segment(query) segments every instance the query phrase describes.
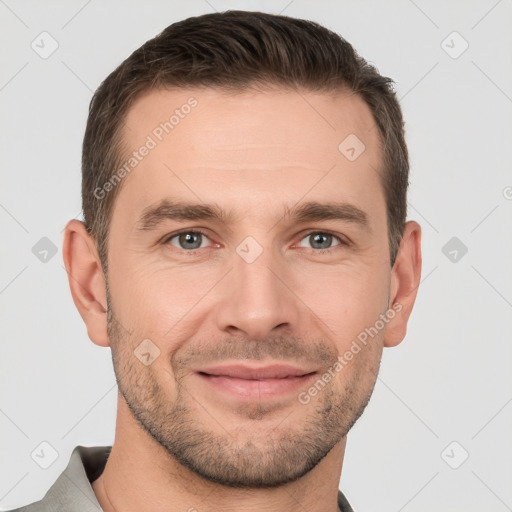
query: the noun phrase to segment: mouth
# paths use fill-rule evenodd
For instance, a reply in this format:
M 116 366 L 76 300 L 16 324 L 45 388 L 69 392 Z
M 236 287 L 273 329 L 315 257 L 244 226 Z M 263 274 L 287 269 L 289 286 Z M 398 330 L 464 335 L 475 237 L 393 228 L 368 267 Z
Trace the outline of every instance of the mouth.
M 270 398 L 288 394 L 308 384 L 318 372 L 314 370 L 287 365 L 278 364 L 259 367 L 252 367 L 236 364 L 205 368 L 197 372 L 198 377 L 211 388 L 223 393 L 235 396 L 239 398 L 253 399 Z

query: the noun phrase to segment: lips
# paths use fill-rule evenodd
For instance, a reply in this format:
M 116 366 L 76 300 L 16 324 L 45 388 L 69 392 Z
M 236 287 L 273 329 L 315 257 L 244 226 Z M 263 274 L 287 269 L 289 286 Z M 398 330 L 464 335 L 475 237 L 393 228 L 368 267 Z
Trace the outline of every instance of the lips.
M 239 379 L 252 380 L 281 379 L 291 377 L 300 377 L 314 372 L 314 370 L 301 368 L 288 365 L 277 364 L 260 367 L 251 367 L 243 365 L 232 365 L 216 366 L 202 369 L 199 373 L 215 376 L 229 377 Z
M 196 373 L 202 383 L 212 389 L 237 400 L 243 399 L 257 401 L 266 400 L 295 393 L 302 387 L 307 385 L 315 376 L 317 372 L 312 369 L 280 364 L 275 364 L 258 367 L 235 364 L 230 365 L 216 366 L 203 368 Z

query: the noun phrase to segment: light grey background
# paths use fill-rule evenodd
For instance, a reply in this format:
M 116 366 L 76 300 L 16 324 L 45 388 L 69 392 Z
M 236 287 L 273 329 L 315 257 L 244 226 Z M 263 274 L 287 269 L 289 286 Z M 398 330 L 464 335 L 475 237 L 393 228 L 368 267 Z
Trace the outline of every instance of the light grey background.
M 80 216 L 80 155 L 89 99 L 101 80 L 137 47 L 173 22 L 186 17 L 231 8 L 266 11 L 315 20 L 340 33 L 382 73 L 395 79 L 405 115 L 412 168 L 408 218 L 419 221 L 423 229 L 423 279 L 405 340 L 399 347 L 385 350 L 380 376 L 369 408 L 350 433 L 340 486 L 357 511 L 512 511 L 512 342 L 512 168 L 512 4 L 511 0 L 451 1 L 244 1 L 83 1 L 39 2 L 0 0 L 1 227 L 0 307 L 1 314 L 0 399 L 0 505 L 4 510 L 40 499 L 67 464 L 73 446 L 112 444 L 115 424 L 116 388 L 109 351 L 92 344 L 70 296 L 61 254 L 63 227 L 68 219 Z M 46 30 L 60 45 L 53 55 L 43 60 L 30 46 Z M 44 470 L 30 456 L 44 440 L 56 449 L 59 458 Z M 56 255 L 41 262 L 31 249 L 45 236 L 59 249 Z M 469 251 L 449 254 L 454 248 L 442 249 L 451 238 L 456 236 Z M 470 47 L 459 56 L 466 40 Z

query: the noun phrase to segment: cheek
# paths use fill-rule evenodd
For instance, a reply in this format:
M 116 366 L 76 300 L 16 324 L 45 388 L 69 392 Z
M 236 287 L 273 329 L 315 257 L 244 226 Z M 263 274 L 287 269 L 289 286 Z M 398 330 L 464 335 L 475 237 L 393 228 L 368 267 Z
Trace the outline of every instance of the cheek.
M 129 261 L 119 262 L 112 275 L 111 294 L 115 312 L 127 329 L 138 333 L 142 336 L 159 340 L 176 338 L 180 340 L 180 335 L 187 324 L 187 320 L 193 316 L 196 307 L 207 296 L 210 289 L 223 274 L 205 267 L 187 268 L 177 266 L 171 267 L 160 260 L 155 262 L 149 257 Z
M 335 341 L 339 352 L 343 351 L 360 332 L 374 324 L 385 311 L 389 283 L 385 274 L 376 270 L 374 266 L 362 266 L 350 265 L 328 270 L 320 269 L 309 272 L 307 280 L 302 280 L 301 288 L 297 294 L 314 314 L 322 320 L 326 334 Z

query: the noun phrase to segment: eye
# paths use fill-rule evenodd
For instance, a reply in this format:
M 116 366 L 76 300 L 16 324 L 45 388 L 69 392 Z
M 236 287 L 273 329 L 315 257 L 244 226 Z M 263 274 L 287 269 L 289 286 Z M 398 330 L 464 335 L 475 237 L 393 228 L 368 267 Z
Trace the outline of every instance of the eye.
M 187 252 L 191 252 L 209 247 L 208 242 L 210 239 L 204 231 L 197 230 L 189 230 L 175 233 L 167 238 L 164 242 L 169 244 L 179 249 Z M 302 238 L 298 245 L 300 247 L 308 247 L 315 250 L 316 253 L 326 253 L 334 249 L 338 246 L 347 245 L 347 243 L 340 237 L 332 233 L 324 231 L 315 231 L 307 234 Z M 303 245 L 306 243 L 310 245 Z
M 328 232 L 318 231 L 314 232 L 311 232 L 304 237 L 299 244 L 300 247 L 308 247 L 302 244 L 306 240 L 310 245 L 310 247 L 317 250 L 316 252 L 327 252 L 337 246 L 345 244 L 340 237 L 337 236 Z M 333 246 L 333 242 L 338 242 L 336 243 Z
M 175 234 L 169 237 L 166 242 L 180 249 L 188 251 L 192 251 L 198 249 L 204 248 L 208 246 L 206 241 L 209 240 L 206 234 L 201 231 L 195 230 L 190 230 Z

